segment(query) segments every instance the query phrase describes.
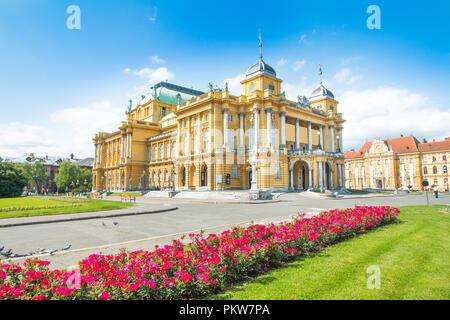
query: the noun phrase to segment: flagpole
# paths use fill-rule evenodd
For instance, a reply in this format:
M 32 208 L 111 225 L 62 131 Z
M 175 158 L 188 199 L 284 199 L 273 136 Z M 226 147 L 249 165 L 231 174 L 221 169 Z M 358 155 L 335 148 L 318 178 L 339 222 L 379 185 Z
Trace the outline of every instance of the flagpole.
M 262 61 L 262 48 L 261 33 L 261 29 L 259 29 L 259 57 Z

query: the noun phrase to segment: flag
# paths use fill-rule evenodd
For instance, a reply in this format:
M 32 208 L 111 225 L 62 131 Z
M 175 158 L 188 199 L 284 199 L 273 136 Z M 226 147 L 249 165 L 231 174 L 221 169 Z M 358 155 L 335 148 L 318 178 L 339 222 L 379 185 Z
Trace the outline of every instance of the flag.
M 319 75 L 322 75 L 322 69 L 320 63 L 319 66 Z

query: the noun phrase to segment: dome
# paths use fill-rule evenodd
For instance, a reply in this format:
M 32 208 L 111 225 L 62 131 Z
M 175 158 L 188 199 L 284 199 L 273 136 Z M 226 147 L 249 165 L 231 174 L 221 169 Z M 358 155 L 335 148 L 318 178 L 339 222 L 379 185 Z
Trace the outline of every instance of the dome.
M 329 98 L 334 100 L 334 94 L 329 90 L 325 88 L 321 82 L 319 87 L 312 92 L 310 96 L 309 100 L 314 100 L 318 98 L 323 98 L 321 97 Z
M 246 75 L 247 78 L 252 76 L 259 72 L 267 74 L 271 76 L 276 77 L 276 73 L 274 69 L 263 61 L 261 57 L 258 62 L 252 66 L 247 70 Z

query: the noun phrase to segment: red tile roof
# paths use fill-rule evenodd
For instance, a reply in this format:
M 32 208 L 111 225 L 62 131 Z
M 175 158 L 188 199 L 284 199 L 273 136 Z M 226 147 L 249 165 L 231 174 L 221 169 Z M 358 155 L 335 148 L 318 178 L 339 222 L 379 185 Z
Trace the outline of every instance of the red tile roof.
M 450 150 L 450 138 L 445 138 L 445 140 L 441 141 L 434 142 L 424 143 L 419 144 L 419 149 L 421 152 L 436 151 L 446 150 Z
M 395 153 L 403 153 L 418 152 L 419 150 L 418 146 L 420 143 L 415 137 L 412 136 L 400 137 L 392 139 L 387 139 L 383 142 Z M 344 157 L 347 159 L 364 158 L 365 153 L 369 151 L 372 145 L 372 142 L 366 142 L 359 151 L 354 151 L 344 152 Z M 449 142 L 450 144 L 450 139 Z
M 389 139 L 385 140 L 394 153 L 404 153 L 417 152 L 419 151 L 418 146 L 420 143 L 415 137 L 411 136 L 406 136 L 408 137 L 402 137 L 391 139 Z

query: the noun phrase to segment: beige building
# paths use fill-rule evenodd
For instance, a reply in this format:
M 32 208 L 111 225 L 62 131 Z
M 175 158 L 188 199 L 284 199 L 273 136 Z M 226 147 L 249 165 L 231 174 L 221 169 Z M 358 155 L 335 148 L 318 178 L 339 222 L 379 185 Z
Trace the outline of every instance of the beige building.
M 230 94 L 226 85 L 220 89 L 211 85 L 206 93 L 162 81 L 153 87 L 134 104 L 130 104 L 125 120 L 115 133 L 97 133 L 94 139 L 96 152 L 93 176 L 95 190 L 125 190 L 174 188 L 180 190 L 268 189 L 279 190 L 316 188 L 323 189 L 336 189 L 344 186 L 344 157 L 342 145 L 342 131 L 344 120 L 338 110 L 338 102 L 331 91 L 325 88 L 321 82 L 308 98 L 299 95 L 298 101 L 289 101 L 281 90 L 282 79 L 277 78 L 275 70 L 264 62 L 261 55 L 257 63 L 247 70 L 246 77 L 242 82 L 242 94 L 238 96 Z
M 427 180 L 429 183 L 429 189 L 436 185 L 440 191 L 449 190 L 448 158 L 450 157 L 450 137 L 442 141 L 438 141 L 428 142 L 424 139 L 421 144 L 414 136 L 402 137 L 384 140 L 377 138 L 371 142 L 366 142 L 359 151 L 352 150 L 344 153 L 345 157 L 345 186 L 349 189 L 363 189 L 367 188 L 391 190 L 398 189 L 409 190 L 423 190 L 422 181 Z

